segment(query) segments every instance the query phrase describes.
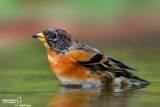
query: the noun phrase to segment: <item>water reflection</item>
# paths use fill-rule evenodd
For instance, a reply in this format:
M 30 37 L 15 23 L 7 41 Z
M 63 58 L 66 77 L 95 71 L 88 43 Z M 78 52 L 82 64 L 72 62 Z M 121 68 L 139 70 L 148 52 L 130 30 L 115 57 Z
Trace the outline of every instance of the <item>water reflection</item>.
M 118 86 L 103 88 L 104 87 L 98 88 L 86 88 L 74 87 L 66 86 L 68 87 L 63 87 L 59 93 L 51 98 L 51 100 L 49 103 L 49 107 L 126 107 L 129 102 L 131 97 L 135 95 L 136 91 L 134 91 L 135 89 L 142 88 L 141 86 L 134 85 L 132 86 L 124 86 L 120 87 Z

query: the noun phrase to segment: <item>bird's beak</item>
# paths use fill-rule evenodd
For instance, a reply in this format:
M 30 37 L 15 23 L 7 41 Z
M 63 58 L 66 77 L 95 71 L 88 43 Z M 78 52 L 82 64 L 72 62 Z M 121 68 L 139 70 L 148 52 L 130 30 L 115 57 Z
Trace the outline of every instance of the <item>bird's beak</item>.
M 32 37 L 42 42 L 47 42 L 46 37 L 43 33 L 39 33 L 32 36 Z

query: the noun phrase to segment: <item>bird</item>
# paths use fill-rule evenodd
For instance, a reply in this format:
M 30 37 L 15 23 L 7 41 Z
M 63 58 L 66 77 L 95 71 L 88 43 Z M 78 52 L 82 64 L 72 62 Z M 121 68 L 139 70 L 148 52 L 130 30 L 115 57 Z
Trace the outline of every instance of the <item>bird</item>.
M 99 87 L 115 85 L 126 85 L 134 83 L 144 83 L 149 84 L 149 82 L 136 76 L 131 72 L 128 71 L 131 70 L 137 71 L 137 69 L 132 68 L 120 61 L 101 52 L 97 49 L 89 46 L 83 43 L 78 41 L 75 39 L 68 33 L 64 30 L 56 28 L 47 28 L 49 29 L 44 29 L 41 33 L 35 34 L 32 37 L 42 42 L 43 42 L 44 46 L 46 49 L 48 55 L 48 59 L 50 66 L 52 70 L 60 81 L 61 81 L 63 85 L 76 85 L 84 87 Z

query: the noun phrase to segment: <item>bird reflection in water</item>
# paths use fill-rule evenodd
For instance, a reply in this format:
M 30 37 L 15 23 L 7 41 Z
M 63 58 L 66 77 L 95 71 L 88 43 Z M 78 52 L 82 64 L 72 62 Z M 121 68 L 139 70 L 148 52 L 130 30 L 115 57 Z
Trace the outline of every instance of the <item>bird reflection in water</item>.
M 58 94 L 52 97 L 51 96 L 51 100 L 48 105 L 50 107 L 126 107 L 128 104 L 131 98 L 135 95 L 136 91 L 134 91 L 134 90 L 145 87 L 146 86 L 131 85 L 130 87 L 129 85 L 123 86 L 105 87 L 97 88 L 83 88 L 77 85 L 73 86 L 69 85 L 70 86 L 64 86 Z

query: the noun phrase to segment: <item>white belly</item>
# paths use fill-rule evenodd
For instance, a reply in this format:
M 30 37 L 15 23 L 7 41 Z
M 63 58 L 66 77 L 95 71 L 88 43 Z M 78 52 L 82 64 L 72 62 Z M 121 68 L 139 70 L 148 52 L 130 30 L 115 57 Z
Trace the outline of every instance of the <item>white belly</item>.
M 61 81 L 63 85 L 72 85 L 70 84 L 82 85 L 82 87 L 99 87 L 103 85 L 103 82 L 102 84 L 100 80 L 92 79 L 87 79 L 84 81 L 85 80 L 80 80 L 72 78 L 73 79 L 67 79 L 63 77 L 58 77 L 60 81 Z
M 67 79 L 63 77 L 58 77 L 60 81 L 61 81 L 63 85 L 76 85 L 74 84 L 78 85 L 82 85 L 84 87 L 98 87 L 106 85 L 106 84 L 101 82 L 101 80 L 94 79 L 92 78 L 84 80 L 86 81 L 72 78 L 68 79 Z M 115 85 L 121 85 L 122 79 L 123 78 L 115 78 L 115 79 L 112 84 Z M 128 79 L 127 84 L 130 84 L 130 82 Z

